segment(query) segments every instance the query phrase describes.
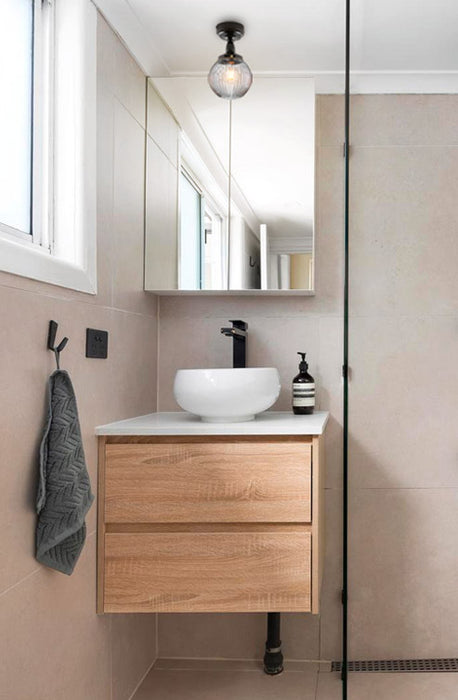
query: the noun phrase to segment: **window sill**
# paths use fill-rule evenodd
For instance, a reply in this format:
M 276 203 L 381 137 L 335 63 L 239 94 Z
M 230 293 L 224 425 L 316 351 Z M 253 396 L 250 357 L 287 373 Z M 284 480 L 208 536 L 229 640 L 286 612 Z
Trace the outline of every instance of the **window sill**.
M 0 238 L 0 258 L 2 271 L 14 274 L 93 295 L 97 293 L 95 256 L 91 256 L 91 263 L 86 268 L 55 257 L 35 246 Z

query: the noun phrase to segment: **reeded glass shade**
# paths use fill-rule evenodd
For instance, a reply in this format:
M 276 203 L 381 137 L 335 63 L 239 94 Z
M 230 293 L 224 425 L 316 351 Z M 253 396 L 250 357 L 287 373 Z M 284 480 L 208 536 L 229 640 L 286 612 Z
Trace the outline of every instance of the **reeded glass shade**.
M 217 96 L 226 99 L 236 99 L 245 95 L 251 86 L 253 78 L 250 68 L 243 60 L 242 56 L 236 55 L 229 58 L 223 54 L 212 67 L 208 75 L 208 83 Z

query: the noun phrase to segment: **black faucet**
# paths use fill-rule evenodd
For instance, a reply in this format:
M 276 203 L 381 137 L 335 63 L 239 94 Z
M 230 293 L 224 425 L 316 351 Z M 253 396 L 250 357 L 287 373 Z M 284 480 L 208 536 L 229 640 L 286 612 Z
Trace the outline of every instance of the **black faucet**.
M 221 328 L 221 333 L 233 339 L 233 368 L 246 368 L 246 355 L 247 333 L 248 325 L 246 322 L 239 320 L 229 320 L 232 324 L 233 328 Z

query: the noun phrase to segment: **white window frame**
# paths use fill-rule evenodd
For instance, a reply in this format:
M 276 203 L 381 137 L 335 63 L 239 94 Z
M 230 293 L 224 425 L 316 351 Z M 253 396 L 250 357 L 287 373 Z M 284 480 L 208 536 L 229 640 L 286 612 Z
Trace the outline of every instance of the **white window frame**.
M 96 42 L 97 10 L 90 0 L 34 0 L 34 86 L 33 119 L 32 235 L 9 232 L 2 226 L 0 232 L 0 270 L 56 285 L 92 294 L 97 293 L 96 264 Z

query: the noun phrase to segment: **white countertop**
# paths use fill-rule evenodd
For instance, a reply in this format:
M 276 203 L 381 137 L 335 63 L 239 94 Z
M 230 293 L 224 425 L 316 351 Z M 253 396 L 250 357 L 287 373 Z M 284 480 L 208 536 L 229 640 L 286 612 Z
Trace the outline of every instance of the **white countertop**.
M 258 415 L 254 421 L 235 423 L 210 423 L 202 422 L 197 416 L 184 412 L 168 412 L 154 413 L 96 427 L 96 435 L 244 435 L 322 435 L 329 416 L 329 412 L 317 411 L 310 415 L 296 415 L 288 411 L 277 412 L 268 411 Z

